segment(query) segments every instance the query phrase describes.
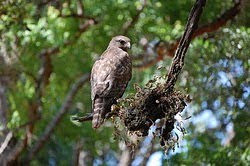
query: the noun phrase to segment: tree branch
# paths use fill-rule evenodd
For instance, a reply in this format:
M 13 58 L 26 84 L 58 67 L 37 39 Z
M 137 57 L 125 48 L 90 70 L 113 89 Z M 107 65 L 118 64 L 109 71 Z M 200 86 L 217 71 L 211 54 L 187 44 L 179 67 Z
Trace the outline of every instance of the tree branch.
M 38 111 L 41 105 L 41 98 L 44 94 L 45 87 L 47 86 L 49 82 L 49 78 L 52 72 L 51 56 L 60 52 L 60 46 L 56 47 L 50 48 L 42 51 L 39 56 L 41 58 L 42 64 L 38 77 L 36 80 L 37 84 L 36 85 L 36 96 L 34 100 L 30 103 L 29 113 L 29 117 L 30 121 L 23 125 L 18 128 L 22 128 L 26 126 L 27 126 L 26 131 L 25 138 L 19 141 L 18 142 L 14 147 L 8 154 L 6 157 L 6 163 L 12 162 L 16 160 L 20 154 L 27 145 L 31 137 L 35 123 L 41 118 Z M 74 44 L 76 42 L 76 38 L 80 37 L 80 35 L 84 32 L 92 25 L 98 23 L 94 20 L 90 19 L 91 20 L 86 20 L 85 23 L 80 25 L 79 28 L 78 32 L 74 35 L 74 40 L 65 41 L 63 45 L 63 47 Z M 66 112 L 68 108 L 64 107 L 60 109 L 62 110 L 66 110 Z M 51 130 L 51 133 L 47 134 L 49 135 L 53 132 Z M 56 120 L 60 121 L 60 118 Z M 5 116 L 1 116 L 1 118 L 3 117 Z
M 150 127 L 159 119 L 164 121 L 164 125 L 158 128 L 160 132 L 159 135 L 161 142 L 161 146 L 165 148 L 169 148 L 169 143 L 174 141 L 171 135 L 172 130 L 174 129 L 175 119 L 175 115 L 183 111 L 187 104 L 188 96 L 174 89 L 177 79 L 184 65 L 184 58 L 190 43 L 193 34 L 198 25 L 198 21 L 207 0 L 196 0 L 190 13 L 184 33 L 181 39 L 179 44 L 174 58 L 173 58 L 171 67 L 168 73 L 167 78 L 164 84 L 160 84 L 156 79 L 150 81 L 144 88 L 136 87 L 136 94 L 127 101 L 125 101 L 128 106 L 122 108 L 118 114 L 119 118 L 123 121 L 125 126 L 128 131 L 137 134 L 141 136 L 147 136 L 149 133 Z
M 123 150 L 119 160 L 119 165 L 117 166 L 130 166 L 132 162 L 132 157 L 133 159 L 132 154 L 131 150 L 132 151 L 131 147 L 126 146 L 124 150 Z
M 140 165 L 142 166 L 146 166 L 147 163 L 150 157 L 155 151 L 154 146 L 154 142 L 153 137 L 152 139 L 148 145 L 146 152 L 145 154 L 144 152 L 143 159 Z
M 204 6 L 205 6 L 206 0 L 197 0 L 191 11 L 185 30 L 185 31 L 181 39 L 174 57 L 172 62 L 170 70 L 168 73 L 166 83 L 166 89 L 172 91 L 176 82 L 177 79 L 184 65 L 184 58 L 196 28 L 198 27 L 198 22 Z
M 227 10 L 221 15 L 216 19 L 210 23 L 207 24 L 199 27 L 196 29 L 192 37 L 192 39 L 193 39 L 207 33 L 215 32 L 216 31 L 223 26 L 229 21 L 233 19 L 240 13 L 243 1 L 244 0 L 235 0 L 233 7 Z M 171 44 L 168 43 L 163 41 L 160 41 L 160 43 L 155 44 L 155 46 L 154 50 L 156 50 L 156 56 L 152 59 L 139 64 L 134 65 L 133 67 L 138 68 L 146 68 L 152 66 L 163 59 L 166 55 L 170 57 L 173 57 L 178 45 L 180 41 L 180 39 L 177 39 L 176 41 Z
M 27 133 L 24 138 L 18 141 L 18 143 L 14 146 L 13 150 L 12 148 L 10 154 L 9 152 L 6 158 L 6 160 L 8 164 L 14 161 L 16 161 L 16 160 L 20 155 L 26 146 L 27 144 L 27 140 L 28 138 Z
M 80 160 L 84 159 L 79 157 L 81 157 L 81 154 L 83 146 L 83 140 L 78 140 L 74 146 L 73 151 L 73 155 L 72 162 L 73 160 L 72 165 L 75 166 L 79 166 L 80 164 Z
M 221 27 L 225 25 L 226 23 L 234 18 L 235 18 L 236 15 L 239 14 L 242 6 L 243 0 L 236 0 L 233 7 L 227 10 L 220 16 L 212 22 L 208 24 L 204 25 L 201 26 L 197 28 L 192 36 L 192 40 L 193 39 L 202 35 L 206 33 L 208 33 L 216 31 Z M 173 44 L 171 46 L 168 50 L 168 56 L 174 56 L 174 53 L 180 41 L 180 39 L 177 40 L 179 41 L 177 41 Z
M 30 102 L 29 115 L 29 120 L 33 122 L 28 125 L 29 130 L 27 130 L 29 136 L 31 137 L 33 130 L 36 121 L 40 119 L 41 115 L 40 116 L 42 104 L 41 99 L 44 94 L 45 89 L 46 87 L 49 83 L 49 79 L 52 72 L 52 63 L 51 56 L 60 52 L 60 48 L 63 47 L 70 46 L 68 45 L 73 45 L 81 35 L 83 33 L 92 25 L 96 24 L 97 22 L 93 19 L 89 19 L 91 20 L 86 20 L 84 24 L 79 25 L 79 29 L 76 34 L 75 32 L 74 39 L 69 40 L 64 42 L 63 46 L 58 46 L 51 48 L 43 50 L 39 55 L 40 59 L 41 57 L 42 64 L 41 68 L 39 72 L 39 75 L 37 79 L 36 90 L 36 96 L 34 100 Z
M 90 113 L 90 114 L 83 117 L 72 117 L 72 120 L 75 121 L 80 122 L 91 121 L 93 118 L 93 113 Z
M 5 76 L 0 76 L 0 125 L 4 126 L 3 127 L 3 129 L 4 131 L 7 127 L 7 113 L 8 109 L 7 98 L 6 94 L 7 96 L 6 88 L 7 84 L 6 86 Z
M 137 9 L 136 13 L 132 18 L 131 20 L 124 23 L 123 28 L 123 35 L 124 35 L 126 36 L 129 30 L 130 29 L 134 27 L 134 26 L 138 20 L 140 16 L 140 15 L 143 11 L 147 3 L 147 0 L 143 0 L 143 1 L 140 8 Z
M 79 0 L 77 5 L 78 9 L 77 10 L 77 14 L 70 15 L 74 17 L 78 16 L 86 19 L 83 23 L 79 25 L 78 31 L 76 32 L 72 38 L 64 42 L 61 46 L 57 46 L 46 49 L 42 51 L 39 55 L 40 58 L 42 63 L 41 68 L 38 73 L 38 77 L 36 83 L 36 95 L 34 100 L 30 102 L 29 115 L 29 122 L 31 122 L 32 123 L 27 123 L 28 131 L 27 129 L 28 141 L 29 141 L 32 135 L 34 126 L 35 126 L 37 120 L 41 119 L 42 102 L 41 101 L 42 96 L 44 96 L 46 85 L 47 87 L 49 83 L 49 79 L 51 75 L 53 66 L 52 65 L 52 61 L 51 56 L 56 54 L 59 53 L 62 47 L 64 48 L 77 42 L 77 40 L 81 35 L 83 33 L 88 30 L 89 27 L 97 23 L 97 22 L 94 18 L 86 17 L 84 16 L 83 9 L 83 5 Z M 49 0 L 44 2 L 49 3 Z M 49 135 L 51 134 L 50 132 Z
M 78 91 L 86 81 L 88 81 L 90 74 L 88 73 L 82 76 L 82 77 L 73 84 L 70 90 L 67 95 L 63 104 L 56 115 L 54 117 L 46 127 L 45 131 L 44 132 L 40 137 L 33 147 L 30 150 L 28 154 L 28 162 L 32 160 L 33 158 L 44 145 L 51 135 L 56 127 L 60 122 L 61 121 L 63 116 L 68 112 L 72 104 L 73 100 L 73 99 Z
M 58 46 L 46 49 L 41 52 L 39 56 L 40 57 L 44 55 L 46 55 L 50 56 L 56 54 L 60 52 L 60 49 L 61 47 L 64 48 L 75 43 L 76 42 L 78 37 L 80 37 L 80 35 L 86 31 L 89 27 L 98 23 L 94 18 L 91 18 L 87 20 L 83 23 L 85 24 L 80 24 L 78 30 L 75 34 L 72 40 L 65 41 L 62 46 Z
M 11 132 L 9 132 L 6 136 L 0 147 L 0 155 L 2 155 L 2 154 L 8 145 L 10 141 L 13 136 L 13 133 Z

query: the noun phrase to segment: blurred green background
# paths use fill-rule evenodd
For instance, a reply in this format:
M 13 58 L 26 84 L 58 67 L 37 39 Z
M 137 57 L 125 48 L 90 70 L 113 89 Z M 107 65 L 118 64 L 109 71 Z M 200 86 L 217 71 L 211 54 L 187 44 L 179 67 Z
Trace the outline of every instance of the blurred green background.
M 130 0 L 86 0 L 4 0 L 0 6 L 0 89 L 1 93 L 0 120 L 0 140 L 2 149 L 8 133 L 13 134 L 4 151 L 0 153 L 0 163 L 5 161 L 8 155 L 16 158 L 8 164 L 17 165 L 26 165 L 32 150 L 50 122 L 58 115 L 67 95 L 75 81 L 84 74 L 89 73 L 94 62 L 97 58 L 106 48 L 111 38 L 119 34 L 125 34 L 131 39 L 133 46 L 131 53 L 134 58 L 134 64 L 139 64 L 157 56 L 156 45 L 160 41 L 169 44 L 175 42 L 183 33 L 189 12 L 195 0 L 148 0 L 144 5 L 144 1 Z M 153 146 L 147 157 L 144 149 L 150 144 L 146 143 L 135 154 L 134 158 L 129 161 L 131 165 L 144 165 L 144 159 L 148 165 L 248 165 L 250 161 L 250 67 L 250 18 L 249 1 L 245 0 L 240 6 L 241 12 L 217 30 L 197 37 L 192 41 L 186 56 L 185 65 L 176 87 L 186 93 L 190 94 L 192 101 L 183 113 L 183 117 L 193 116 L 184 122 L 188 132 L 179 143 L 179 147 L 165 155 L 158 141 L 153 142 Z M 100 129 L 96 131 L 92 129 L 90 121 L 80 124 L 71 123 L 70 117 L 74 115 L 84 115 L 91 112 L 90 88 L 89 81 L 84 84 L 77 92 L 69 108 L 58 122 L 55 128 L 43 146 L 39 147 L 32 159 L 30 165 L 100 165 L 119 165 L 124 149 L 121 142 L 114 140 L 112 123 L 108 122 Z M 124 96 L 134 92 L 133 84 L 136 83 L 142 86 L 155 76 L 164 74 L 165 70 L 156 70 L 162 66 L 170 66 L 172 57 L 166 55 L 163 60 L 147 66 L 142 69 L 134 68 L 132 79 Z M 207 24 L 214 21 L 234 5 L 234 1 L 222 0 L 208 1 L 203 12 L 199 25 Z M 16 156 L 12 153 L 20 143 L 24 145 Z M 145 48 L 143 41 L 147 43 Z

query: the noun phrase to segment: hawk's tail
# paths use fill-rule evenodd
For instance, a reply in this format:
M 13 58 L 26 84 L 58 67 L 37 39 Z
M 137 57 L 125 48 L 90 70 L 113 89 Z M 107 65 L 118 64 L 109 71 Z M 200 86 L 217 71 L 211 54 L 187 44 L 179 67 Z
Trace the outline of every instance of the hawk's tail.
M 113 103 L 112 104 L 113 99 L 111 98 L 106 98 L 96 97 L 93 101 L 93 102 L 92 106 L 93 112 L 92 129 L 93 128 L 97 129 L 98 128 L 103 124 L 105 117 L 106 114 L 111 111 L 111 107 Z

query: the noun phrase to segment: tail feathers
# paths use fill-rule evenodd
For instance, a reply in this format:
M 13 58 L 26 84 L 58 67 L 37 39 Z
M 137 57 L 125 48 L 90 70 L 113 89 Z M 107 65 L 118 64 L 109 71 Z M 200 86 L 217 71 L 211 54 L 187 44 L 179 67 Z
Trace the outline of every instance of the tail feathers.
M 103 124 L 105 117 L 106 114 L 111 111 L 112 99 L 110 98 L 104 98 L 96 97 L 93 101 L 93 113 L 92 128 L 98 129 L 96 128 L 98 128 Z

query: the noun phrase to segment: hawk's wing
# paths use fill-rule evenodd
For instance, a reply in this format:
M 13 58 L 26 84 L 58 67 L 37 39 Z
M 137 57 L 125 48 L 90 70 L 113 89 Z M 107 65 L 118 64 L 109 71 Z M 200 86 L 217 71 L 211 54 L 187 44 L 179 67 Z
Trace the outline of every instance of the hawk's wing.
M 91 97 L 92 101 L 94 99 L 96 95 L 101 96 L 105 95 L 106 94 L 109 87 L 109 80 L 107 80 L 107 79 L 111 72 L 112 68 L 112 67 L 108 65 L 109 63 L 108 61 L 101 58 L 102 59 L 97 60 L 94 65 L 92 69 L 91 76 Z
M 109 49 L 104 52 L 99 60 L 96 61 L 92 69 L 91 76 L 91 96 L 92 100 L 94 99 L 97 94 L 100 97 L 120 97 L 124 92 L 128 82 L 131 78 L 131 72 L 132 64 L 128 54 L 125 52 L 119 49 Z

